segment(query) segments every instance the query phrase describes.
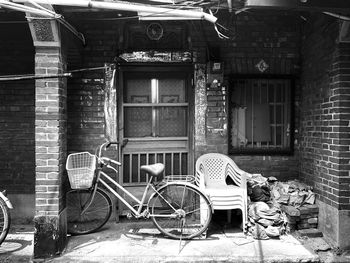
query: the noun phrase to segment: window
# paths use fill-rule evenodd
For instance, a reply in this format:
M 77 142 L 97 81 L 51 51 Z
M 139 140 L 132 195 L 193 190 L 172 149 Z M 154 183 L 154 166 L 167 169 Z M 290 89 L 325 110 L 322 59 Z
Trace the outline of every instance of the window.
M 148 75 L 145 73 L 135 73 L 131 74 L 127 74 L 125 78 L 123 105 L 124 109 L 124 121 L 125 127 L 124 136 L 131 138 L 162 137 L 183 137 L 187 136 L 188 101 L 186 93 L 186 79 L 185 75 L 177 74 L 156 74 Z
M 291 108 L 291 79 L 234 79 L 230 88 L 229 99 L 229 123 L 230 131 L 229 138 L 230 146 L 229 148 L 231 153 L 288 153 L 292 151 L 292 137 Z

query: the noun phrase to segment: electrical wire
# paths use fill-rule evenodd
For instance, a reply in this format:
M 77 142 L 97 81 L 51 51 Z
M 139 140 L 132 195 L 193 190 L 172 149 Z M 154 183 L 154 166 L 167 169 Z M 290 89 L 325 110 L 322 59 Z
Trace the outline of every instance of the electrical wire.
M 0 21 L 0 24 L 25 24 L 23 23 L 27 24 L 29 22 L 25 21 Z
M 72 73 L 83 72 L 87 71 L 91 71 L 102 70 L 110 68 L 109 66 L 104 66 L 102 67 L 85 68 L 79 69 L 71 70 L 64 73 L 58 74 L 50 74 L 46 75 L 38 74 L 30 74 L 12 75 L 8 75 L 0 76 L 0 81 L 22 80 L 31 79 L 42 79 L 51 78 L 68 77 L 72 77 Z
M 53 14 L 49 12 L 36 8 L 31 7 L 19 4 L 13 3 L 8 1 L 0 0 L 0 6 L 10 9 L 16 10 L 17 11 L 28 12 L 40 15 L 56 18 L 58 18 L 61 16 L 55 13 Z
M 4 7 L 10 9 L 27 13 L 36 14 L 45 17 L 34 17 L 26 16 L 27 19 L 57 19 L 57 21 L 63 25 L 70 31 L 80 39 L 83 43 L 85 46 L 85 39 L 83 34 L 79 32 L 63 18 L 63 16 L 57 13 L 42 6 L 31 0 L 28 0 L 29 3 L 35 6 L 35 8 L 24 5 L 13 3 L 8 1 L 0 0 L 0 7 Z
M 346 16 L 342 15 L 329 12 L 323 12 L 324 14 L 337 18 L 341 20 L 348 21 L 350 21 L 350 17 L 348 16 Z
M 168 10 L 163 12 L 150 13 L 146 15 L 140 15 L 124 17 L 104 18 L 91 19 L 87 18 L 88 19 L 83 19 L 81 20 L 98 21 L 114 21 L 132 19 L 139 19 L 145 17 L 149 17 L 165 15 L 169 12 L 173 11 L 172 10 Z M 157 7 L 169 8 L 170 9 L 176 10 L 187 9 L 191 7 L 193 7 L 193 9 L 199 9 L 195 5 L 199 3 L 203 3 L 204 1 L 205 0 L 201 0 L 196 2 L 195 1 L 191 1 L 191 3 L 186 2 L 188 1 L 183 1 L 180 3 L 185 3 L 185 5 L 179 5 L 178 3 L 174 4 L 171 4 L 157 5 Z
M 66 77 L 71 77 L 71 73 L 61 73 L 63 74 L 58 74 L 40 75 L 32 75 L 20 76 L 5 77 L 7 76 L 0 77 L 0 81 L 7 81 L 22 80 L 39 79 L 55 78 Z
M 219 38 L 224 39 L 229 39 L 231 38 L 227 36 L 219 31 L 217 27 L 218 24 L 216 22 L 214 25 L 214 28 L 217 33 Z
M 37 17 L 29 16 L 25 16 L 26 19 L 33 20 L 33 19 L 38 20 L 55 20 L 55 18 L 49 17 Z M 27 23 L 29 22 L 24 22 Z
M 218 22 L 214 23 L 214 28 L 217 33 L 218 37 L 221 39 L 229 39 L 231 38 L 227 36 L 219 31 L 218 26 L 218 25 L 222 28 L 226 28 L 224 27 L 218 23 L 216 23 Z M 210 14 L 213 15 L 212 11 L 209 9 Z
M 136 15 L 137 16 L 120 17 L 106 18 L 97 18 L 95 19 L 91 18 L 93 19 L 89 18 L 83 19 L 80 20 L 87 21 L 115 21 L 120 20 L 135 19 L 139 19 L 140 16 Z
M 53 11 L 46 8 L 35 2 L 31 0 L 28 0 L 29 4 L 30 3 L 39 9 L 40 9 L 49 13 L 53 15 L 54 16 L 58 15 L 58 14 L 54 12 Z M 58 16 L 62 17 L 62 15 L 60 15 Z

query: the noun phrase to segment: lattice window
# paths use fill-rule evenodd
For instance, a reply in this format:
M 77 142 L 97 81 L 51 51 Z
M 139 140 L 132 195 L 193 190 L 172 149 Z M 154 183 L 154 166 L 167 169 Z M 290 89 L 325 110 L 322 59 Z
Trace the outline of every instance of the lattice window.
M 290 152 L 292 147 L 291 140 L 293 124 L 291 118 L 291 79 L 235 79 L 232 83 L 229 96 L 230 122 L 230 152 Z
M 182 76 L 172 76 L 162 77 L 161 75 L 145 77 L 146 74 L 131 74 L 126 77 L 124 92 L 124 136 L 131 138 L 160 137 L 183 137 L 187 136 L 188 113 L 188 102 L 186 94 L 186 79 Z

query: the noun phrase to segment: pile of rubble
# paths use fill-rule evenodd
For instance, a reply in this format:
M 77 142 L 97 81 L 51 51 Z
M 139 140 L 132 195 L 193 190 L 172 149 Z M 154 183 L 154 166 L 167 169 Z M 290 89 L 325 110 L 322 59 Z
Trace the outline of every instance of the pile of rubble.
M 248 182 L 248 193 L 249 199 L 247 231 L 256 239 L 266 239 L 278 236 L 290 231 L 298 230 L 317 229 L 318 219 L 318 208 L 315 202 L 315 195 L 311 187 L 296 180 L 285 182 L 280 182 L 274 177 L 266 178 L 259 174 L 255 174 Z

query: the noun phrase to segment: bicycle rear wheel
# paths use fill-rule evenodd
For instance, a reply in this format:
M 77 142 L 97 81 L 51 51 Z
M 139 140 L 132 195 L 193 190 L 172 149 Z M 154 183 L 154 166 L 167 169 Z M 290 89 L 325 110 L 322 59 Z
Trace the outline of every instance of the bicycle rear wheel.
M 210 222 L 212 214 L 212 210 L 208 199 L 204 194 L 194 187 L 188 184 L 174 183 L 170 183 L 160 188 L 158 193 L 153 196 L 148 205 L 151 213 L 152 220 L 160 232 L 172 238 L 179 239 L 191 239 L 200 235 L 205 231 L 206 231 Z
M 11 219 L 9 211 L 7 206 L 5 202 L 1 199 L 0 200 L 0 244 L 4 241 L 8 233 L 10 225 Z
M 98 188 L 95 194 L 95 196 L 92 202 L 85 212 L 83 214 L 82 212 L 88 203 L 91 197 L 92 190 L 87 189 L 77 190 L 73 190 L 67 193 L 67 232 L 73 235 L 78 235 L 91 233 L 96 231 L 102 227 L 106 223 L 110 217 L 112 210 L 112 201 L 108 194 L 102 189 Z

